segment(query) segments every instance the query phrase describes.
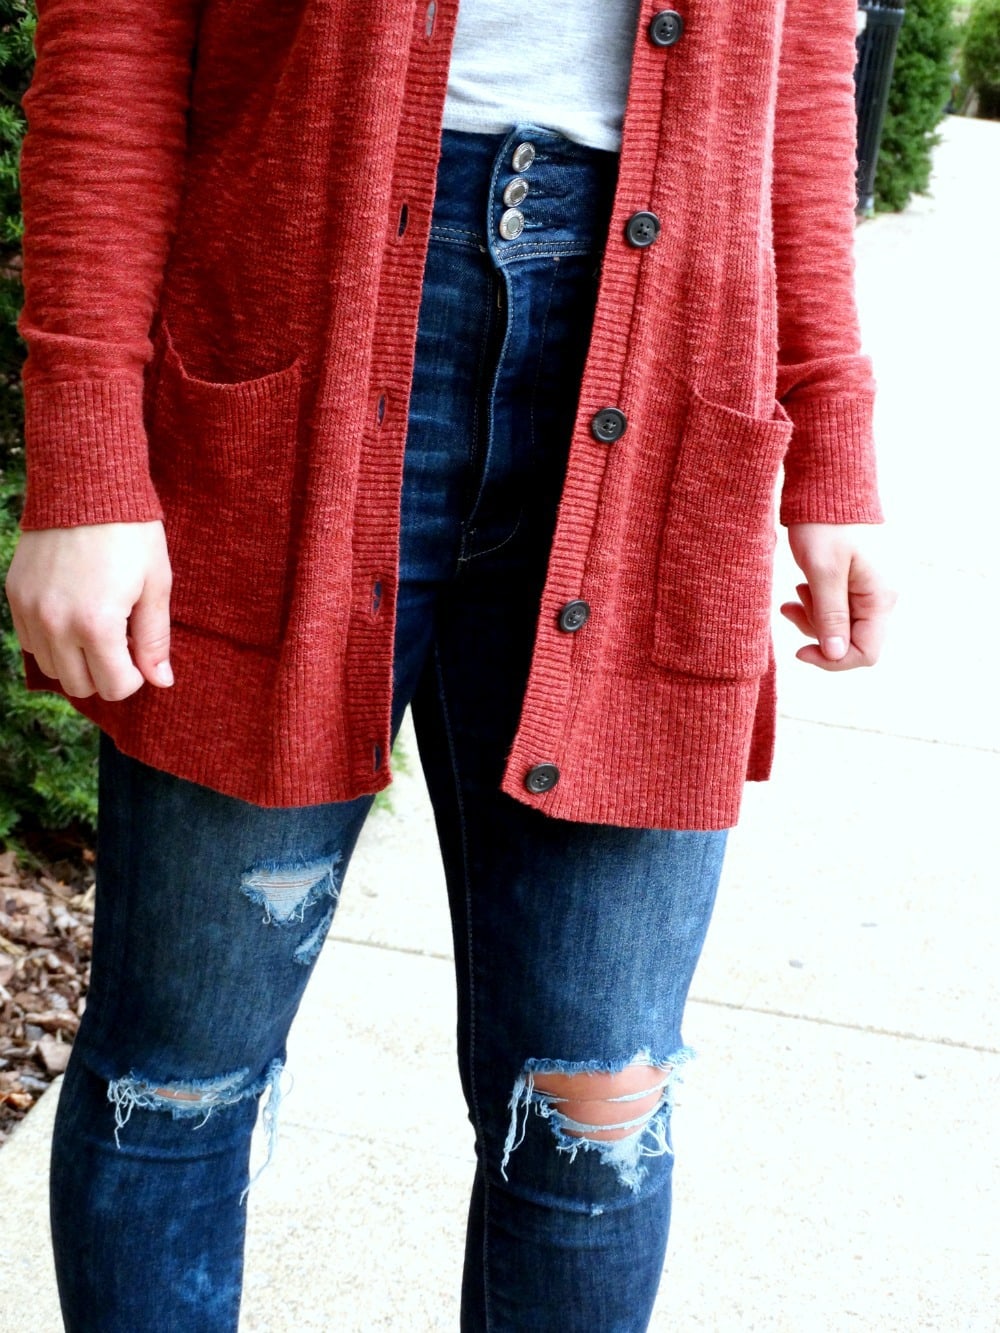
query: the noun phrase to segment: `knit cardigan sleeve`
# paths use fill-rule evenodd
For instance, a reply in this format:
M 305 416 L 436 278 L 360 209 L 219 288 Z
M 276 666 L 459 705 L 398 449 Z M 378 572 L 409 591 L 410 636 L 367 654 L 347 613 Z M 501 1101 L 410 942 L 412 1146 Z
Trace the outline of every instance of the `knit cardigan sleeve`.
M 35 74 L 23 101 L 28 126 L 19 163 L 25 231 L 23 242 L 25 302 L 18 325 L 29 351 L 23 374 L 26 423 L 27 494 L 21 525 L 26 529 L 161 518 L 162 511 L 149 474 L 142 406 L 144 368 L 152 353 L 149 331 L 180 201 L 185 160 L 187 115 L 199 0 L 38 0 Z
M 862 354 L 854 291 L 854 260 L 856 133 L 854 86 L 856 0 L 787 0 L 776 105 L 773 207 L 779 326 L 778 397 L 795 426 L 786 460 L 781 506 L 781 522 L 871 523 L 882 519 L 877 493 L 872 435 L 874 385 L 870 360 Z

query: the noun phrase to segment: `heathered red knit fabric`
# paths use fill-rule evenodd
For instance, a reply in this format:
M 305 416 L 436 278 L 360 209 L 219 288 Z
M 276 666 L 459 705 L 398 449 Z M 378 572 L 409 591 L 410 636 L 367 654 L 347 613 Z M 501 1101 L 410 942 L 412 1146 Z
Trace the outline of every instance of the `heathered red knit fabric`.
M 165 518 L 173 568 L 173 689 L 144 688 L 124 702 L 77 701 L 130 755 L 260 805 L 308 804 L 348 798 L 386 786 L 399 498 L 417 315 L 457 0 L 372 0 L 358 7 L 330 0 L 40 0 L 36 66 L 23 157 L 28 488 L 24 528 Z M 774 489 L 783 460 L 782 521 L 878 522 L 871 445 L 872 375 L 861 349 L 853 295 L 855 0 L 677 0 L 685 33 L 673 47 L 655 46 L 647 29 L 660 3 L 641 0 L 618 186 L 590 350 L 523 712 L 503 783 L 508 794 L 559 817 L 643 826 L 722 827 L 735 823 L 743 780 L 767 776 L 775 721 L 769 627 Z M 658 213 L 663 230 L 650 248 L 629 247 L 624 224 L 639 209 Z M 626 433 L 611 446 L 596 439 L 589 424 L 608 405 L 627 414 Z M 579 597 L 593 608 L 584 631 L 560 631 L 558 609 Z M 525 774 L 540 761 L 558 765 L 560 781 L 543 795 L 526 790 Z M 25 658 L 31 687 L 54 686 Z

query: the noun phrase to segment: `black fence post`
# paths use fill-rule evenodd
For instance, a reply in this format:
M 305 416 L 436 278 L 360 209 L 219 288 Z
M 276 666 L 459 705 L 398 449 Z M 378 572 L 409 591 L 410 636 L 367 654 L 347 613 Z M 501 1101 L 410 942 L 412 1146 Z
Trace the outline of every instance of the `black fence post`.
M 892 75 L 897 42 L 905 11 L 905 0 L 859 0 L 859 13 L 864 16 L 864 24 L 857 36 L 857 60 L 855 68 L 855 88 L 857 119 L 857 196 L 859 213 L 870 213 L 874 207 L 874 185 L 879 149 Z

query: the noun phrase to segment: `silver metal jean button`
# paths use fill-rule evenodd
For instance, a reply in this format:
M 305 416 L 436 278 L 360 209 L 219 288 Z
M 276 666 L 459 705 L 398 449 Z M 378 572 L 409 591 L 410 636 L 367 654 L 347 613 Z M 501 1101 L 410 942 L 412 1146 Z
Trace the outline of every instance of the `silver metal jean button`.
M 517 172 L 527 171 L 535 160 L 536 152 L 533 144 L 526 141 L 518 145 L 515 149 L 512 156 L 512 167 Z
M 523 231 L 525 225 L 523 212 L 516 208 L 508 208 L 501 217 L 499 224 L 499 233 L 504 240 L 515 240 Z
M 508 206 L 517 206 L 522 202 L 528 193 L 529 187 L 527 180 L 519 176 L 509 182 L 503 193 L 503 202 Z

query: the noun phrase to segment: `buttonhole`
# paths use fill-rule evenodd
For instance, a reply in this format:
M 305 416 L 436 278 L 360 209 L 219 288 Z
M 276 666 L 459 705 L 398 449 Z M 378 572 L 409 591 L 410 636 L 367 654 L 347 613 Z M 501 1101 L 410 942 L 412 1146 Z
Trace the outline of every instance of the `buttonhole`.
M 402 237 L 406 229 L 408 222 L 408 206 L 405 202 L 401 208 L 399 218 L 397 236 Z
M 376 743 L 372 746 L 373 758 L 373 771 L 378 772 L 381 767 L 382 761 L 382 748 Z
M 386 408 L 386 394 L 381 394 L 378 399 L 376 413 L 378 426 L 382 425 L 384 419 Z
M 434 31 L 437 8 L 436 0 L 431 0 L 426 9 L 425 30 L 425 35 L 429 40 L 432 36 Z
M 376 580 L 372 586 L 371 610 L 373 615 L 377 614 L 380 609 L 382 597 L 382 584 L 380 580 Z

